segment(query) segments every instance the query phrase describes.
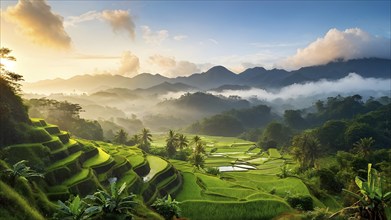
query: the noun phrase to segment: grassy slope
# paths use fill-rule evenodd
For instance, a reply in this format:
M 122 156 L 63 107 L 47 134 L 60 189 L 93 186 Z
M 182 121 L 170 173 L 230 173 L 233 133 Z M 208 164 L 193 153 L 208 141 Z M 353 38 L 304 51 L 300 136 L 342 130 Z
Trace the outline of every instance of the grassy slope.
M 16 192 L 13 188 L 4 183 L 5 182 L 0 181 L 0 201 L 4 201 L 0 205 L 0 219 L 21 219 L 42 220 L 46 219 L 35 209 L 34 209 L 24 197 Z

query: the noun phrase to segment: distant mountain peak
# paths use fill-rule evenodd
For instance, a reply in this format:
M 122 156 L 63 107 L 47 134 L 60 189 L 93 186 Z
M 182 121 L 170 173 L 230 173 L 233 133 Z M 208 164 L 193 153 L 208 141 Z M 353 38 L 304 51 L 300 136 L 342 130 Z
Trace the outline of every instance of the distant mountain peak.
M 209 69 L 209 70 L 204 73 L 207 74 L 212 74 L 231 75 L 235 75 L 235 73 L 234 73 L 226 68 L 227 67 L 221 66 L 215 66 Z

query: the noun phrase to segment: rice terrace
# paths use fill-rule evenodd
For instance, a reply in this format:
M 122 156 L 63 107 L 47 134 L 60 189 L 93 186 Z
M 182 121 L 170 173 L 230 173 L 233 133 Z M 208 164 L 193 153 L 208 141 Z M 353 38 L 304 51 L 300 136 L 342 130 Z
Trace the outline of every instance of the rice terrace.
M 45 0 L 0 0 L 0 220 L 292 220 L 391 220 L 391 1 L 386 1 L 169 1 L 91 0 L 69 1 Z

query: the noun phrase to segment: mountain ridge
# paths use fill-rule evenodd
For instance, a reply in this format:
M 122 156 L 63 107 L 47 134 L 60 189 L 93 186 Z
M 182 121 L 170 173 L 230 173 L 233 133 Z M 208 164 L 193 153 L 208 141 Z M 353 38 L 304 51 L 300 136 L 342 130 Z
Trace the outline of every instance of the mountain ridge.
M 225 85 L 241 85 L 262 88 L 278 88 L 296 83 L 301 83 L 323 79 L 334 80 L 342 78 L 353 72 L 363 77 L 384 78 L 391 78 L 391 59 L 373 58 L 364 58 L 345 61 L 334 61 L 324 65 L 310 66 L 291 71 L 280 69 L 274 69 L 268 70 L 262 67 L 249 68 L 237 75 L 223 66 L 214 66 L 205 72 L 199 73 L 195 73 L 189 76 L 172 78 L 166 77 L 159 74 L 143 73 L 130 78 L 125 76 L 104 74 L 96 75 L 79 75 L 66 79 L 62 79 L 44 80 L 33 83 L 24 83 L 23 89 L 28 92 L 42 92 L 43 89 L 60 92 L 70 92 L 74 91 L 87 92 L 95 92 L 101 90 L 100 88 L 110 88 L 147 89 L 165 82 L 170 83 L 182 83 L 203 90 L 213 89 Z

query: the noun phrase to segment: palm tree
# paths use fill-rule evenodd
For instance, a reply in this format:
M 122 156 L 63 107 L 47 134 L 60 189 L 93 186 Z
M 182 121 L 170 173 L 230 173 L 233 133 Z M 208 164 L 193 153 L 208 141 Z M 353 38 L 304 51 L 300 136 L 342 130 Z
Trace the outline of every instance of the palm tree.
M 140 135 L 136 134 L 132 136 L 130 140 L 132 146 L 133 145 L 141 144 L 141 140 Z
M 204 154 L 206 153 L 205 149 L 205 145 L 201 142 L 199 142 L 195 145 L 194 152 L 196 154 Z
M 200 142 L 201 142 L 201 138 L 197 135 L 195 136 L 194 136 L 191 142 L 192 143 L 196 145 Z
M 368 137 L 370 138 L 361 138 L 360 140 L 353 144 L 353 145 L 357 151 L 363 155 L 365 158 L 368 154 L 369 155 L 371 149 L 375 141 L 372 137 Z
M 182 134 L 179 134 L 178 137 L 178 146 L 180 150 L 183 150 L 183 148 L 187 147 L 189 142 L 187 139 L 187 137 Z
M 314 167 L 315 161 L 321 154 L 321 146 L 319 140 L 309 133 L 302 133 L 304 134 L 296 135 L 293 139 L 293 146 L 291 152 L 294 158 L 299 161 L 300 165 L 301 168 L 305 170 L 306 169 Z
M 140 148 L 147 152 L 149 152 L 150 144 L 150 143 L 152 140 L 152 134 L 151 134 L 149 129 L 145 128 L 143 128 L 140 135 L 141 141 Z
M 16 179 L 20 178 L 29 179 L 33 177 L 38 177 L 42 178 L 45 176 L 44 175 L 33 170 L 28 166 L 25 164 L 29 161 L 23 160 L 21 160 L 13 165 L 12 168 L 9 168 L 2 171 L 9 177 L 9 181 L 11 186 L 15 186 L 16 180 Z
M 191 156 L 190 158 L 190 162 L 198 169 L 203 168 L 204 166 L 205 156 L 204 158 L 203 154 L 198 154 L 194 152 Z
M 136 196 L 133 194 L 126 195 L 125 191 L 126 187 L 126 183 L 123 183 L 121 187 L 118 189 L 115 181 L 112 181 L 110 185 L 110 192 L 100 190 L 92 195 L 86 196 L 85 200 L 90 207 L 94 207 L 100 211 L 97 212 L 102 214 L 103 219 L 118 219 L 114 217 L 133 215 L 131 214 L 134 213 L 134 207 L 138 204 L 135 200 Z
M 128 134 L 122 129 L 120 129 L 116 134 L 114 140 L 114 142 L 120 144 L 124 144 L 126 143 L 128 138 Z
M 174 131 L 173 130 L 169 130 L 167 139 L 166 140 L 166 148 L 168 156 L 171 157 L 176 154 L 176 150 L 178 138 Z

